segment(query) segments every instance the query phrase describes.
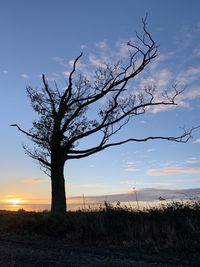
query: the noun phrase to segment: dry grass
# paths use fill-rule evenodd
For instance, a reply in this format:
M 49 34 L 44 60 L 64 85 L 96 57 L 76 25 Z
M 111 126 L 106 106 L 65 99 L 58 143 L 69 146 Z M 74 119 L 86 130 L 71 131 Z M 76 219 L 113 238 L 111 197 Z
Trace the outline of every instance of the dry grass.
M 105 242 L 113 244 L 123 244 L 127 246 L 132 246 L 143 247 L 151 245 L 160 249 L 170 248 L 178 250 L 200 251 L 200 201 L 190 201 L 185 203 L 181 202 L 173 202 L 153 208 L 140 211 L 127 207 L 121 207 L 119 202 L 115 207 L 108 203 L 96 210 L 81 210 L 74 212 L 69 212 L 63 216 L 54 216 L 47 212 L 27 212 L 23 210 L 16 212 L 0 211 L 0 236 L 10 235 L 31 236 L 35 237 L 40 236 L 45 236 L 58 238 L 62 238 L 71 242 Z

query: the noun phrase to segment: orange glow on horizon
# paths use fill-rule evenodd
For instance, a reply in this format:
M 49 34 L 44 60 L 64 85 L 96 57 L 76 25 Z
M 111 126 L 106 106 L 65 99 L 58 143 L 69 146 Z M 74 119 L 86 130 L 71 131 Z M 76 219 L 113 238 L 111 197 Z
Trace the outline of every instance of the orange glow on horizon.
M 13 195 L 7 195 L 3 200 L 2 198 L 2 202 L 5 203 L 12 205 L 18 205 L 28 203 L 28 200 L 18 197 L 16 197 Z

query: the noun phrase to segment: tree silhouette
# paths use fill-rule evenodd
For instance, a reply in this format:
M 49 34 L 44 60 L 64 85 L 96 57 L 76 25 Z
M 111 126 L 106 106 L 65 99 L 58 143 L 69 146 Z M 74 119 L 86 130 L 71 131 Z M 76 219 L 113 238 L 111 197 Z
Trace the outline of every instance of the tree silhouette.
M 73 159 L 77 159 L 84 158 L 110 147 L 116 146 L 130 142 L 143 142 L 152 139 L 161 139 L 178 142 L 186 142 L 191 137 L 192 129 L 183 131 L 181 135 L 176 137 L 153 136 L 149 136 L 139 139 L 134 138 L 126 139 L 116 142 L 112 142 L 111 138 L 123 128 L 134 117 L 145 113 L 149 108 L 155 106 L 176 105 L 175 101 L 177 96 L 181 93 L 174 85 L 170 93 L 164 92 L 161 97 L 157 97 L 156 90 L 153 86 L 148 86 L 141 90 L 130 90 L 128 86 L 132 85 L 131 81 L 141 73 L 146 67 L 157 55 L 157 46 L 147 29 L 146 24 L 146 18 L 143 21 L 143 33 L 141 37 L 137 34 L 137 46 L 131 42 L 127 43 L 129 51 L 129 59 L 124 63 L 120 62 L 113 64 L 106 64 L 96 70 L 94 75 L 90 80 L 82 74 L 77 74 L 77 63 L 82 56 L 82 52 L 75 60 L 72 69 L 68 77 L 66 90 L 59 90 L 56 83 L 53 89 L 50 87 L 45 75 L 42 76 L 43 86 L 40 91 L 36 90 L 31 87 L 27 87 L 27 93 L 32 105 L 33 109 L 39 116 L 38 120 L 34 121 L 30 130 L 26 131 L 16 124 L 12 125 L 29 137 L 34 144 L 33 150 L 24 146 L 26 153 L 33 158 L 37 160 L 51 179 L 52 197 L 51 208 L 51 212 L 61 214 L 66 213 L 66 202 L 64 172 L 64 166 L 66 161 Z M 79 146 L 79 141 L 86 140 L 91 136 L 95 136 L 96 144 L 90 147 L 83 148 Z

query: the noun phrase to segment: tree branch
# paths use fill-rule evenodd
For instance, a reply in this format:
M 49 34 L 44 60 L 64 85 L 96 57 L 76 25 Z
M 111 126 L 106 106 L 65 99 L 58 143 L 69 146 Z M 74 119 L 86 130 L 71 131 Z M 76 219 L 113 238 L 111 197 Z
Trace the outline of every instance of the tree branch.
M 44 74 L 42 74 L 42 78 L 44 86 L 44 88 L 47 93 L 49 97 L 50 103 L 51 101 L 52 112 L 55 117 L 56 115 L 56 108 L 55 103 L 53 99 L 52 94 L 49 89 L 48 83 L 46 79 Z
M 35 160 L 38 160 L 41 166 L 44 168 L 48 169 L 50 172 L 51 168 L 51 165 L 45 157 L 44 159 L 44 155 L 43 157 L 39 152 L 35 150 L 36 151 L 31 151 L 27 146 L 23 145 L 23 149 L 25 150 L 25 154 L 26 154 Z
M 199 128 L 200 127 L 192 127 L 191 129 L 187 130 L 184 129 L 184 133 L 180 136 L 174 137 L 152 136 L 141 139 L 131 138 L 118 142 L 107 144 L 104 145 L 100 144 L 100 145 L 89 149 L 83 150 L 70 150 L 68 155 L 67 158 L 68 159 L 78 159 L 83 158 L 113 146 L 117 146 L 131 142 L 145 142 L 151 140 L 166 140 L 181 143 L 186 143 L 192 136 L 193 131 Z
M 29 137 L 33 138 L 34 139 L 38 140 L 42 142 L 49 142 L 47 140 L 43 138 L 39 138 L 38 136 L 34 135 L 33 135 L 22 129 L 16 124 L 12 124 L 9 126 L 16 127 L 17 127 L 19 131 L 20 131 Z
M 63 105 L 67 103 L 71 97 L 72 95 L 72 77 L 74 73 L 76 70 L 76 65 L 79 59 L 82 57 L 83 53 L 82 51 L 81 53 L 75 60 L 73 64 L 72 71 L 71 71 L 68 79 L 69 83 L 67 88 L 64 93 L 62 97 L 61 96 L 60 106 L 59 110 L 62 110 L 63 109 Z

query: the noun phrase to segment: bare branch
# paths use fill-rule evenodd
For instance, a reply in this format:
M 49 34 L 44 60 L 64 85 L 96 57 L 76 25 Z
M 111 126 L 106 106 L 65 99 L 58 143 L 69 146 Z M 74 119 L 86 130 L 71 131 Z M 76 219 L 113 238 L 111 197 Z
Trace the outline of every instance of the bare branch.
M 48 83 L 46 79 L 44 74 L 42 74 L 42 78 L 44 86 L 44 88 L 48 95 L 51 103 L 52 111 L 53 115 L 56 116 L 56 108 L 55 103 L 53 99 L 52 94 L 49 89 Z
M 83 52 L 81 52 L 81 53 L 75 60 L 73 64 L 72 71 L 70 73 L 68 80 L 69 83 L 68 86 L 63 95 L 61 98 L 60 104 L 61 102 L 60 109 L 62 109 L 62 106 L 63 104 L 68 102 L 72 95 L 72 79 L 74 72 L 75 74 L 76 68 L 77 63 L 82 56 L 83 54 Z
M 51 163 L 49 163 L 47 159 L 40 153 L 35 149 L 36 150 L 31 151 L 31 149 L 30 149 L 25 145 L 23 145 L 23 149 L 25 150 L 25 154 L 27 154 L 27 155 L 35 160 L 39 161 L 40 165 L 44 168 L 49 170 L 50 172 L 51 168 Z
M 187 130 L 183 129 L 184 131 L 185 132 L 181 135 L 176 137 L 170 137 L 156 136 L 152 136 L 141 139 L 131 138 L 118 142 L 107 144 L 104 145 L 100 144 L 100 145 L 89 149 L 83 150 L 70 150 L 68 155 L 67 158 L 68 159 L 78 159 L 83 158 L 103 150 L 110 147 L 117 146 L 131 142 L 145 142 L 151 140 L 164 140 L 176 142 L 181 143 L 187 143 L 190 138 L 192 138 L 192 135 L 193 131 L 199 128 L 200 128 L 200 127 L 192 127 L 191 129 Z
M 38 140 L 42 142 L 47 142 L 47 140 L 43 138 L 41 138 L 35 135 L 31 134 L 28 132 L 22 129 L 16 124 L 12 124 L 9 126 L 16 127 L 17 127 L 19 131 L 20 131 L 29 137 L 33 138 L 34 139 Z

